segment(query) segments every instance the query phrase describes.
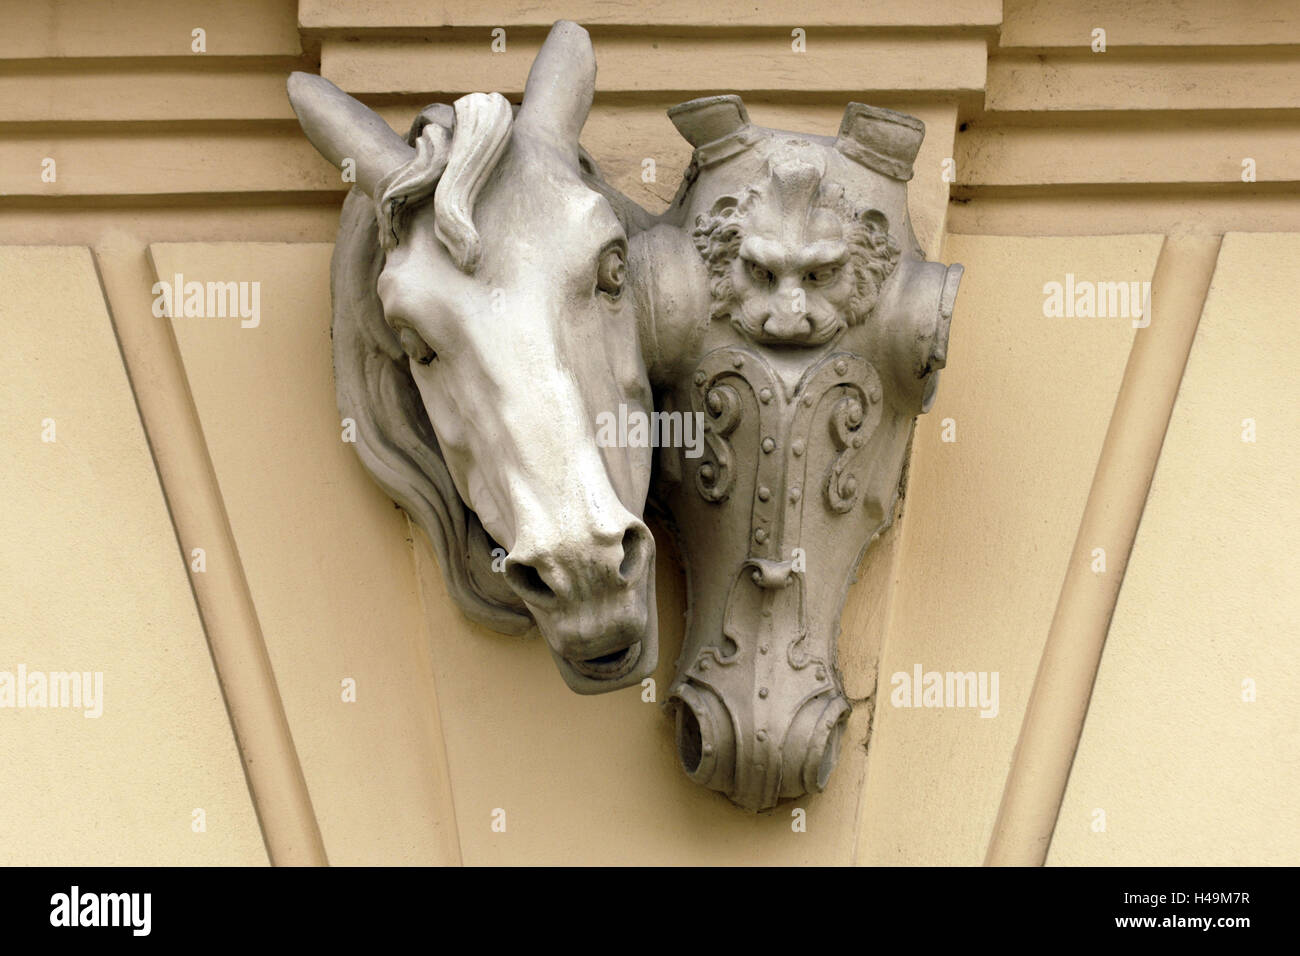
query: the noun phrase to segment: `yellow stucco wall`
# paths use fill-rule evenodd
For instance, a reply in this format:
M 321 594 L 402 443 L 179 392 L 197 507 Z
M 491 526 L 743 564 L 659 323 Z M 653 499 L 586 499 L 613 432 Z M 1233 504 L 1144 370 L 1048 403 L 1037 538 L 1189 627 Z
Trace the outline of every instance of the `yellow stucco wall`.
M 1300 273 L 1284 264 L 1299 261 L 1300 236 L 1231 234 L 1225 237 L 1123 586 L 1052 849 L 1051 863 L 1108 864 L 1295 864 L 1300 815 L 1295 786 L 1300 772 L 1300 672 L 1295 653 L 1300 598 L 1293 583 L 1300 526 L 1294 501 L 1300 457 L 1288 433 L 1300 392 L 1295 367 Z
M 7 466 L 0 473 L 0 581 L 0 671 L 12 676 L 75 672 L 81 676 L 78 707 L 71 692 L 40 698 L 17 691 L 29 708 L 12 699 L 0 712 L 0 761 L 6 769 L 0 792 L 0 864 L 253 864 L 267 860 L 178 547 L 117 347 L 92 256 L 84 247 L 0 247 L 0 301 L 4 301 L 9 367 L 0 385 L 0 429 Z
M 1047 862 L 1054 864 L 1297 862 L 1300 711 L 1295 660 L 1296 453 L 1287 436 L 1300 341 L 1294 317 L 1300 226 L 1300 79 L 1278 45 L 1300 43 L 1300 13 L 1206 0 L 1086 3 L 1081 0 L 818 1 L 791 15 L 740 3 L 474 2 L 45 0 L 22 5 L 0 40 L 0 285 L 14 353 L 0 387 L 6 468 L 0 476 L 0 667 L 104 672 L 104 715 L 0 708 L 0 760 L 18 781 L 0 792 L 0 863 L 622 863 L 977 864 L 985 859 L 1045 642 L 1091 613 L 1108 639 Z M 419 107 L 478 89 L 516 95 L 551 20 L 574 18 L 592 30 L 599 67 L 596 100 L 582 140 L 615 186 L 656 212 L 669 202 L 689 154 L 663 110 L 705 92 L 741 92 L 756 123 L 832 135 L 849 100 L 905 110 L 928 124 L 910 191 L 912 220 L 927 255 L 967 266 L 937 404 L 917 425 L 901 518 L 867 555 L 842 617 L 841 667 L 856 708 L 830 789 L 806 801 L 807 832 L 792 831 L 789 807 L 754 817 L 688 782 L 676 767 L 669 720 L 635 689 L 590 699 L 566 691 L 540 639 L 500 636 L 465 622 L 449 601 L 429 548 L 341 442 L 330 365 L 328 260 L 345 185 L 301 136 L 282 89 L 291 69 L 323 73 L 403 130 Z M 1154 324 L 1043 315 L 1043 285 L 1065 277 L 1154 283 Z M 261 283 L 261 322 L 153 315 L 153 282 L 175 275 Z M 893 707 L 891 678 L 915 667 L 998 673 L 999 713 Z M 680 642 L 684 587 L 670 545 L 656 527 L 664 684 Z M 1127 508 L 1142 524 L 1106 544 L 1111 564 L 1085 602 L 1073 601 L 1092 529 Z M 1117 463 L 1124 428 L 1172 401 L 1170 427 Z M 1160 322 L 1195 330 L 1186 369 Z M 490 50 L 494 27 L 506 28 L 506 51 Z

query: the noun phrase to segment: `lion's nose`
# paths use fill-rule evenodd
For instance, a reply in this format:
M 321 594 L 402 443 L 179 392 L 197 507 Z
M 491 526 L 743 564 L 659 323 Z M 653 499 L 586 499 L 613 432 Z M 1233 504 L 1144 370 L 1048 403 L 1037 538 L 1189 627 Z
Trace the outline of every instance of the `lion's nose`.
M 805 337 L 811 334 L 813 327 L 812 321 L 806 312 L 798 312 L 788 309 L 775 309 L 769 313 L 763 324 L 763 333 L 774 338 L 789 339 L 796 339 Z

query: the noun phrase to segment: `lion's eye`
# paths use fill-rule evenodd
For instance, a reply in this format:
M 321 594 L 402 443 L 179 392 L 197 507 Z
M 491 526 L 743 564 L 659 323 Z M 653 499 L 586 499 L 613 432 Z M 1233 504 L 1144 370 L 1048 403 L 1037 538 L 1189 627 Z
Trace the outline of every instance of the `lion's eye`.
M 625 252 L 621 245 L 616 244 L 606 248 L 601 254 L 598 264 L 597 273 L 597 290 L 611 297 L 616 298 L 621 294 L 625 280 L 626 272 Z
M 754 262 L 748 262 L 747 264 L 752 279 L 757 283 L 764 286 L 771 285 L 775 280 L 774 274 L 768 269 Z
M 399 335 L 402 346 L 405 352 L 410 359 L 422 365 L 428 365 L 437 358 L 437 354 L 424 340 L 417 332 L 409 327 L 403 327 Z
M 805 280 L 815 284 L 826 284 L 832 282 L 838 277 L 840 270 L 838 266 L 828 266 L 811 271 L 806 275 Z

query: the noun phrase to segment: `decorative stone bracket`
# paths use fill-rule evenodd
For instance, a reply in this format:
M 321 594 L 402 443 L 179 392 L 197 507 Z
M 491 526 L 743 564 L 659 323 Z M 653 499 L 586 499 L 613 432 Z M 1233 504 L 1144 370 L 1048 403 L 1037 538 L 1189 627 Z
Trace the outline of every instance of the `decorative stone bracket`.
M 654 218 L 608 185 L 577 142 L 594 90 L 595 62 L 585 30 L 561 21 L 537 55 L 520 107 L 481 93 L 425 109 L 404 141 L 367 108 L 319 77 L 294 74 L 289 95 L 311 141 L 338 166 L 354 157 L 358 184 L 345 204 L 333 272 L 335 369 L 341 411 L 358 422 L 360 456 L 379 482 L 428 531 L 453 597 L 473 619 L 516 633 L 536 622 L 572 689 L 593 694 L 637 683 L 657 665 L 652 541 L 641 519 L 649 494 L 668 511 L 688 567 L 688 630 L 669 693 L 681 763 L 692 779 L 755 811 L 827 786 L 849 709 L 837 668 L 835 643 L 847 589 L 865 548 L 891 519 L 914 420 L 933 400 L 962 268 L 925 261 L 909 225 L 906 184 L 925 131 L 918 119 L 851 103 L 836 138 L 758 128 L 737 96 L 699 98 L 669 111 L 695 153 L 669 211 Z M 597 422 L 640 416 L 650 422 L 654 441 L 601 440 Z M 650 489 L 650 444 L 660 445 L 658 482 Z

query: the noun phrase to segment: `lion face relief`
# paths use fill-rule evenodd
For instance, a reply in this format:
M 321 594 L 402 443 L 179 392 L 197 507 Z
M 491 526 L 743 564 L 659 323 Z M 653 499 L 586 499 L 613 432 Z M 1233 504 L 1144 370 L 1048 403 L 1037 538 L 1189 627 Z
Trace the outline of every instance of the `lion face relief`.
M 895 268 L 900 252 L 885 215 L 877 209 L 854 209 L 845 198 L 843 187 L 824 181 L 824 169 L 815 154 L 772 156 L 768 180 L 738 196 L 720 196 L 707 214 L 698 215 L 692 238 L 709 269 L 713 319 L 726 319 L 753 341 L 776 346 L 807 347 L 820 345 L 867 318 L 875 306 L 881 286 Z

